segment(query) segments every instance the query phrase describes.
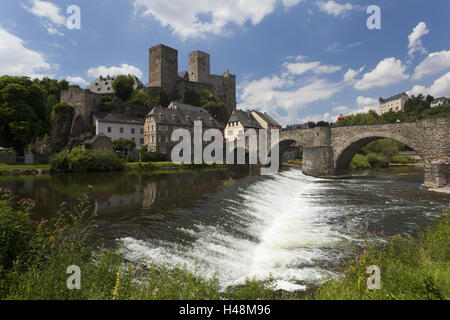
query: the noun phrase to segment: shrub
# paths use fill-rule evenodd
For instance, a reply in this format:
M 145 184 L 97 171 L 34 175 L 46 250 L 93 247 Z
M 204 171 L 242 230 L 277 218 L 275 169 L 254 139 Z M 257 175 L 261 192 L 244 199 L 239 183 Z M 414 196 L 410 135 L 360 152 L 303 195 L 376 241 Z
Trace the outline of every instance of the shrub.
M 144 162 L 162 162 L 167 161 L 169 160 L 167 155 L 159 153 L 143 152 L 142 155 L 141 161 Z
M 367 159 L 364 155 L 358 154 L 356 154 L 352 160 L 351 165 L 351 169 L 367 169 L 371 168 L 371 166 Z
M 54 105 L 52 109 L 52 119 L 57 119 L 59 120 L 67 116 L 68 116 L 72 117 L 74 113 L 74 107 L 71 106 L 65 103 L 59 103 L 55 105 Z
M 20 198 L 14 195 L 11 190 L 0 188 L 0 271 L 11 268 L 14 262 L 25 253 L 29 246 L 32 238 L 31 228 L 32 226 L 32 221 L 30 217 L 30 211 L 34 206 L 34 202 L 30 200 Z
M 51 161 L 51 170 L 55 172 L 85 172 L 108 171 L 120 171 L 125 169 L 124 163 L 114 153 L 97 151 L 80 148 L 75 148 L 70 151 L 66 150 L 54 156 Z
M 387 167 L 389 164 L 389 160 L 385 156 L 378 154 L 374 153 L 370 153 L 367 157 L 367 160 L 372 167 L 376 167 L 378 168 L 383 167 Z

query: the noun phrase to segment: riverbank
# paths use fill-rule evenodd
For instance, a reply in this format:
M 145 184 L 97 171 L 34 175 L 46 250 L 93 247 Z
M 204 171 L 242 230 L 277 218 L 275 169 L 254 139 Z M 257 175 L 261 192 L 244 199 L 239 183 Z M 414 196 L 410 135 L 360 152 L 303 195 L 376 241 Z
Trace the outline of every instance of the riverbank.
M 144 172 L 150 174 L 165 173 L 205 170 L 224 170 L 230 166 L 223 165 L 208 165 L 204 164 L 200 165 L 186 164 L 176 164 L 167 160 L 166 162 L 147 162 L 125 163 L 125 171 L 130 172 Z M 0 176 L 25 176 L 49 174 L 51 173 L 51 164 L 24 165 L 15 165 L 1 164 L 0 162 Z
M 0 163 L 0 176 L 3 175 L 34 175 L 45 174 L 50 172 L 51 166 L 50 164 L 24 165 L 10 165 L 2 163 Z

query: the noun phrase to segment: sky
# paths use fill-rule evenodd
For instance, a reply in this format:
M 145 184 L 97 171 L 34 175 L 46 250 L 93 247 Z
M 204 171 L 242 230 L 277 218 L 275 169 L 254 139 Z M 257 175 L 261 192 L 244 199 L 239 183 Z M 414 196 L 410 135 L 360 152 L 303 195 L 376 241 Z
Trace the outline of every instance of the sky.
M 179 50 L 179 71 L 188 70 L 188 56 L 191 51 L 201 50 L 211 54 L 211 73 L 222 74 L 228 69 L 237 76 L 237 99 L 239 109 L 254 109 L 265 111 L 284 125 L 323 120 L 334 122 L 338 115 L 376 110 L 379 96 L 385 98 L 402 92 L 450 97 L 450 18 L 450 0 L 202 0 L 50 0 L 1 0 L 0 5 L 0 74 L 63 79 L 85 87 L 100 75 L 135 74 L 144 84 L 148 84 L 148 48 L 161 43 Z M 368 28 L 367 20 L 374 21 L 366 10 L 372 5 L 378 6 L 380 12 L 379 29 Z M 79 19 L 74 19 L 73 5 L 80 9 Z M 68 28 L 79 20 L 79 28 Z

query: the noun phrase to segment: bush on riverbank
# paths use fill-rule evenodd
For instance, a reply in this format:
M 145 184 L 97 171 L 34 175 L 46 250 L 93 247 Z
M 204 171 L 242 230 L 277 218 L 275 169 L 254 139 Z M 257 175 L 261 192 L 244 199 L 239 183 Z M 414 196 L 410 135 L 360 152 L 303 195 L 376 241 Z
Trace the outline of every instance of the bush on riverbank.
M 373 242 L 369 243 L 359 257 L 349 263 L 343 279 L 334 280 L 324 283 L 309 298 L 322 300 L 327 299 L 350 299 L 354 300 L 367 299 L 377 300 L 382 299 L 414 299 L 450 299 L 450 210 L 449 208 L 441 219 L 425 233 L 421 233 L 419 240 L 397 236 L 391 238 L 389 242 L 381 248 Z M 381 269 L 381 290 L 369 290 L 366 283 L 369 276 L 366 272 L 368 267 L 374 265 Z
M 408 156 L 400 156 L 398 155 L 400 151 L 404 151 L 411 150 L 406 145 L 397 141 L 390 139 L 380 139 L 370 143 L 361 149 L 359 153 L 355 155 L 351 162 L 351 167 L 353 170 L 358 169 L 383 168 L 388 167 L 390 163 L 399 164 L 403 164 L 416 163 L 417 161 Z
M 75 148 L 70 151 L 66 150 L 54 156 L 51 161 L 51 170 L 54 172 L 72 172 L 76 173 L 85 172 L 114 171 L 120 171 L 125 169 L 125 166 L 122 160 L 120 160 L 118 156 L 110 152 L 103 152 L 79 148 Z

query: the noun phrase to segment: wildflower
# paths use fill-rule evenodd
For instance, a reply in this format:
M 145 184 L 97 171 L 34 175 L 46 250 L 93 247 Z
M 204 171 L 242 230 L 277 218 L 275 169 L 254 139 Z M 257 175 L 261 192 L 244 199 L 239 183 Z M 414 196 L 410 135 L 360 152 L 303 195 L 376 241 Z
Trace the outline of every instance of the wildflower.
M 50 244 L 51 242 L 51 248 L 53 249 L 55 246 L 55 240 L 56 240 L 55 236 L 51 235 L 53 236 L 50 236 L 49 241 Z
M 117 274 L 116 283 L 114 290 L 113 300 L 115 300 L 117 299 L 119 287 L 121 279 L 122 267 L 121 265 L 120 267 Z

